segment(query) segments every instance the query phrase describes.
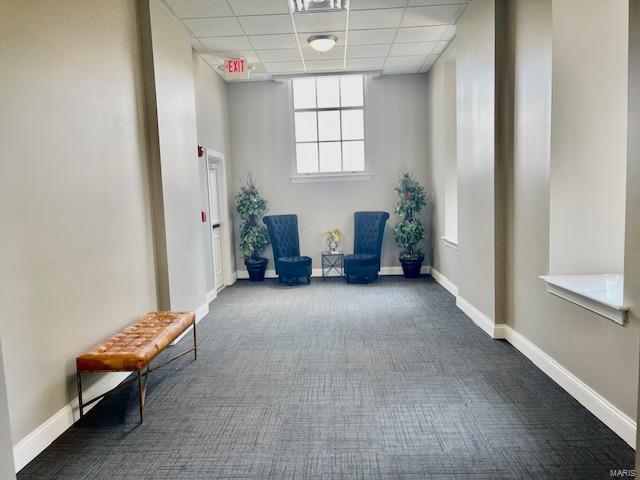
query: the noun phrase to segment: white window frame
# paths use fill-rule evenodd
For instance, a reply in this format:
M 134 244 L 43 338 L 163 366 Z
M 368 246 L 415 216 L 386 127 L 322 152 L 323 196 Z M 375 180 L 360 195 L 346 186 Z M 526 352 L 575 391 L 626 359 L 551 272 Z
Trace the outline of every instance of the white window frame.
M 316 84 L 316 108 L 295 109 L 294 103 L 293 80 L 302 76 L 291 76 L 288 82 L 289 86 L 289 101 L 290 121 L 293 141 L 292 158 L 292 173 L 289 180 L 293 183 L 330 182 L 341 181 L 368 180 L 372 177 L 371 172 L 367 168 L 368 164 L 367 159 L 367 144 L 366 115 L 367 93 L 367 82 L 364 74 L 355 73 L 345 74 L 344 75 L 332 73 L 330 74 L 320 74 L 303 76 L 305 78 L 335 77 L 361 75 L 363 83 L 363 105 L 352 107 L 329 107 L 317 108 L 317 81 Z M 297 168 L 297 143 L 316 143 L 319 149 L 320 143 L 324 143 L 319 140 L 319 132 L 317 132 L 316 141 L 310 142 L 297 142 L 295 128 L 295 112 L 311 112 L 336 111 L 340 112 L 350 110 L 363 110 L 363 137 L 365 169 L 361 171 L 320 172 L 298 173 Z M 340 124 L 340 139 L 332 142 L 340 142 L 341 156 L 341 166 L 343 162 L 342 151 L 343 144 L 342 135 L 342 127 Z M 319 124 L 317 116 L 316 119 L 316 129 L 319 129 Z M 341 104 L 340 89 L 338 92 Z M 340 123 L 343 117 L 340 113 Z M 318 162 L 320 156 L 318 150 Z

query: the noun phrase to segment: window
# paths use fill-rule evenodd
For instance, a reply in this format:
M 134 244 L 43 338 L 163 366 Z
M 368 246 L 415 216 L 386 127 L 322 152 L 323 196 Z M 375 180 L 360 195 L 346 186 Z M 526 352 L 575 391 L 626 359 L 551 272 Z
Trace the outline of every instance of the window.
M 296 170 L 298 174 L 305 175 L 346 172 L 363 172 L 365 168 L 364 143 L 364 79 L 362 75 L 306 77 L 292 79 L 296 151 Z

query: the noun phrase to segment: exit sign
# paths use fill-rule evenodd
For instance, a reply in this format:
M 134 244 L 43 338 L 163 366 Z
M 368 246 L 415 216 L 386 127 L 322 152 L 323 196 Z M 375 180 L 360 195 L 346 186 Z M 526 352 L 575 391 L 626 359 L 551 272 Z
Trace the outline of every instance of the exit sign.
M 248 79 L 250 70 L 246 60 L 246 58 L 227 58 L 224 63 L 224 70 L 226 78 L 237 78 Z

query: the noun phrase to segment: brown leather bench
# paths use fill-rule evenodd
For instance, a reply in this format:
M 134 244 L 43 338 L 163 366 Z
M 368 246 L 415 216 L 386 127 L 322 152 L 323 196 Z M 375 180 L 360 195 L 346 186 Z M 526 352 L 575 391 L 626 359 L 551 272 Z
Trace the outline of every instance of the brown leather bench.
M 144 405 L 148 375 L 153 371 L 158 369 L 190 352 L 194 352 L 194 359 L 197 359 L 197 348 L 195 314 L 191 312 L 150 312 L 116 334 L 76 358 L 77 378 L 80 418 L 84 415 L 83 408 L 103 398 L 110 393 L 123 387 L 137 380 L 139 397 L 140 422 L 143 422 Z M 81 373 L 112 372 L 135 372 L 136 376 L 101 395 L 83 404 L 81 377 Z M 193 326 L 193 347 L 156 367 L 150 368 L 151 361 L 169 345 L 191 326 Z

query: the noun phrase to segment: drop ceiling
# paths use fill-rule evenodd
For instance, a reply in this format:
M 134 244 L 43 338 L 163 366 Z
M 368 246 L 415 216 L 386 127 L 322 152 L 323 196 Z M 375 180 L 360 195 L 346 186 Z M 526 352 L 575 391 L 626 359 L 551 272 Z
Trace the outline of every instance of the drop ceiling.
M 250 80 L 269 80 L 276 75 L 306 74 L 353 71 L 380 71 L 384 74 L 406 74 L 427 72 L 455 35 L 457 22 L 471 0 L 350 0 L 349 10 L 293 14 L 288 0 L 163 0 L 167 6 L 191 33 L 193 48 L 222 76 L 217 67 L 228 57 L 246 57 L 249 63 L 254 65 Z M 338 38 L 335 48 L 321 55 L 307 44 L 308 37 L 320 34 L 332 34 Z

